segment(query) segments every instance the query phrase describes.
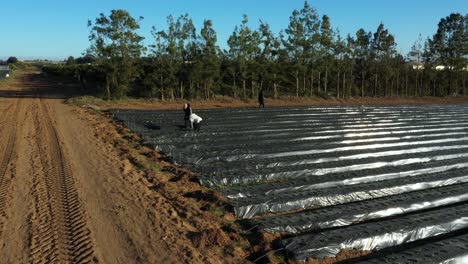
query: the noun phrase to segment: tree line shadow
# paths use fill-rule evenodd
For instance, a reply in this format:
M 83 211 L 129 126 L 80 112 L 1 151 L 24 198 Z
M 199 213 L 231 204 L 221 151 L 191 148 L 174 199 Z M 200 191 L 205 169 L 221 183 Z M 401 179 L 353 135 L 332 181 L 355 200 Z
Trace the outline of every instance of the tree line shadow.
M 21 77 L 20 84 L 11 85 L 9 88 L 7 84 L 5 88 L 0 88 L 0 98 L 39 98 L 62 99 L 66 99 L 73 96 L 83 95 L 84 94 L 81 90 L 81 85 L 73 80 L 73 79 L 61 77 L 51 76 L 44 73 L 29 73 Z

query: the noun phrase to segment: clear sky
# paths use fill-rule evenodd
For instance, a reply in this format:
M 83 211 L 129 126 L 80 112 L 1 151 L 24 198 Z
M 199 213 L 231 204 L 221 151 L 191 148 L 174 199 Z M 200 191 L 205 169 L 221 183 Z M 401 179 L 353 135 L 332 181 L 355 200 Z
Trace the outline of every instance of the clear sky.
M 127 9 L 133 17 L 143 16 L 140 33 L 146 38 L 145 43 L 151 43 L 151 26 L 164 27 L 166 18 L 170 14 L 176 16 L 186 13 L 190 14 L 199 30 L 204 19 L 212 19 L 218 35 L 219 44 L 222 48 L 226 47 L 226 41 L 236 25 L 240 24 L 243 13 L 249 16 L 252 27 L 257 28 L 259 18 L 268 22 L 275 33 L 287 27 L 289 17 L 294 9 L 302 8 L 304 0 L 141 0 L 24 0 L 2 1 L 0 19 L 2 36 L 0 43 L 0 58 L 15 56 L 25 59 L 37 58 L 62 59 L 71 56 L 79 57 L 89 45 L 87 21 L 95 19 L 102 12 L 108 14 L 111 9 Z M 331 17 L 332 26 L 339 29 L 343 35 L 354 32 L 361 27 L 374 32 L 381 21 L 396 37 L 399 51 L 406 54 L 420 33 L 424 38 L 434 34 L 439 20 L 453 12 L 468 13 L 468 0 L 308 0 L 318 11 L 319 15 L 326 14 Z

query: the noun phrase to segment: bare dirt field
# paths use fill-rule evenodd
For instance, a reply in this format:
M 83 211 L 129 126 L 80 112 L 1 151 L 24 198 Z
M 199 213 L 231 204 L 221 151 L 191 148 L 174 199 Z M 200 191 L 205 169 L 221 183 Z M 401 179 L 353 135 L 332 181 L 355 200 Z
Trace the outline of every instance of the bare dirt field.
M 63 91 L 74 84 L 46 78 L 35 71 L 17 72 L 15 78 L 0 83 L 0 185 L 0 254 L 4 263 L 243 263 L 248 254 L 249 242 L 241 236 L 232 216 L 224 213 L 222 201 L 206 189 L 191 181 L 192 174 L 164 161 L 156 152 L 138 145 L 137 139 L 128 134 L 124 128 L 100 114 L 71 107 L 64 103 Z
M 46 76 L 32 69 L 17 72 L 14 78 L 0 82 L 0 196 L 0 253 L 3 263 L 247 263 L 257 260 L 261 262 L 281 263 L 285 261 L 280 255 L 273 254 L 272 241 L 278 238 L 272 235 L 245 230 L 239 225 L 226 200 L 220 195 L 200 185 L 194 178 L 197 174 L 173 164 L 157 152 L 141 144 L 142 140 L 107 114 L 71 105 L 94 104 L 104 109 L 113 108 L 150 109 L 180 109 L 183 101 L 170 101 L 162 103 L 157 100 L 132 99 L 110 102 L 88 97 L 76 97 L 69 100 L 68 92 L 77 88 L 75 83 Z M 267 99 L 267 106 L 316 105 L 454 103 L 468 102 L 468 98 L 378 99 L 369 98 L 344 100 L 306 99 Z M 255 100 L 245 101 L 229 98 L 219 98 L 209 101 L 191 101 L 194 108 L 256 107 Z M 331 263 L 366 253 L 365 252 L 342 252 L 335 258 L 328 258 L 310 263 Z

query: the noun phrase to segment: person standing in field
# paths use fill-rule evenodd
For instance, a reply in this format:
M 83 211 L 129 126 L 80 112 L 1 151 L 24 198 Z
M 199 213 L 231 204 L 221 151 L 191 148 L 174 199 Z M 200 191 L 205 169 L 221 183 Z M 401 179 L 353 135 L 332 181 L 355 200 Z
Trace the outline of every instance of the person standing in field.
M 190 121 L 190 115 L 192 114 L 192 110 L 190 104 L 186 103 L 185 105 L 184 103 L 184 107 L 183 109 L 185 114 L 184 118 L 185 124 L 185 129 L 188 129 L 190 124 L 190 129 L 192 129 L 192 123 Z
M 265 108 L 265 100 L 263 92 L 263 91 L 262 89 L 259 93 L 258 97 L 259 107 L 259 108 L 261 107 Z
M 190 116 L 190 123 L 191 123 L 193 127 L 193 131 L 200 131 L 201 122 L 203 119 L 199 116 L 193 113 Z

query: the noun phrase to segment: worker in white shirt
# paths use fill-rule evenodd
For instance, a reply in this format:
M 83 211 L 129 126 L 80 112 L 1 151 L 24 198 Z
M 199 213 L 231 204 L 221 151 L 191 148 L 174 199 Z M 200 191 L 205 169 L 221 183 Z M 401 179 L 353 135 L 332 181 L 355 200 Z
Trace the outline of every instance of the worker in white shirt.
M 190 116 L 190 121 L 193 126 L 193 131 L 198 131 L 200 130 L 201 122 L 203 119 L 199 116 L 193 113 Z

